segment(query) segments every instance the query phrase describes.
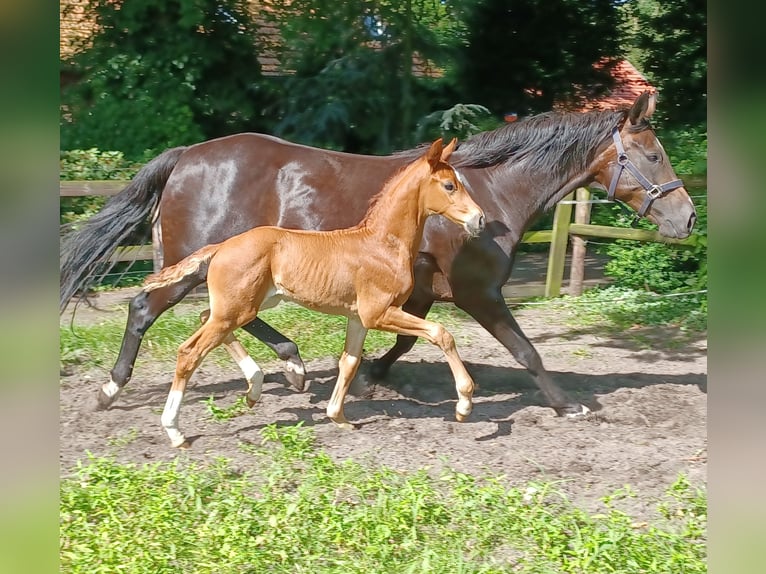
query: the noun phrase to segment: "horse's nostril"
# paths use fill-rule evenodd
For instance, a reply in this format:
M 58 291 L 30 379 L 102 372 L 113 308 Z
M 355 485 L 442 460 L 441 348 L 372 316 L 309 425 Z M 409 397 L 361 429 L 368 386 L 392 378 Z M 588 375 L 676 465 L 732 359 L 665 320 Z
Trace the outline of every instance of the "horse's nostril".
M 478 222 L 478 226 L 480 230 L 483 230 L 485 226 L 485 219 L 484 215 L 481 215 L 479 218 Z
M 696 213 L 692 213 L 692 214 L 689 219 L 688 224 L 687 230 L 690 231 L 692 230 L 696 222 L 697 218 Z

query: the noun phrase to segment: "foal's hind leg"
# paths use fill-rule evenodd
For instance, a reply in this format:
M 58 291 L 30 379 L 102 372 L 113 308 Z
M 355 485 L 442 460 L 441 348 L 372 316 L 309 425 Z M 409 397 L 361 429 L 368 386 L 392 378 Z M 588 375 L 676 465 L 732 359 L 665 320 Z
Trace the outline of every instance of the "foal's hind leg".
M 264 378 L 264 374 L 260 367 L 250 356 L 246 350 L 236 338 L 232 331 L 223 341 L 224 346 L 234 360 L 239 366 L 245 376 L 248 386 L 248 390 L 246 396 L 246 402 L 251 409 L 260 397 Z M 211 311 L 207 309 L 200 314 L 200 321 L 204 324 L 208 319 Z
M 456 304 L 475 318 L 481 325 L 510 351 L 518 362 L 527 369 L 544 395 L 548 403 L 556 412 L 560 416 L 577 416 L 589 413 L 588 408 L 572 399 L 569 395 L 554 382 L 546 370 L 538 353 L 514 319 L 500 293 L 494 298 L 487 297 L 477 298 L 475 291 L 469 300 L 461 300 L 456 292 Z
M 215 321 L 207 321 L 188 339 L 179 348 L 174 379 L 161 418 L 161 422 L 170 440 L 173 447 L 188 448 L 189 444 L 180 430 L 178 424 L 180 409 L 184 396 L 187 384 L 191 376 L 206 355 L 225 340 L 232 330 Z
M 200 279 L 190 276 L 181 282 L 149 292 L 140 291 L 129 303 L 129 311 L 120 351 L 116 362 L 110 373 L 110 381 L 102 386 L 97 393 L 96 409 L 107 409 L 112 405 L 130 379 L 143 336 L 149 328 L 163 312 L 178 302 L 197 285 L 201 283 Z

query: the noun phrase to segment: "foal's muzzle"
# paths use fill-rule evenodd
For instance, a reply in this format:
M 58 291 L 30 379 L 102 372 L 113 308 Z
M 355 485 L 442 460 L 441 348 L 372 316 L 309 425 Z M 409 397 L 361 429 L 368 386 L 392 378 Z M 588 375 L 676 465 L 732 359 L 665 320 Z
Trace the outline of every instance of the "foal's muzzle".
M 471 236 L 476 236 L 484 230 L 485 226 L 485 217 L 482 211 L 476 213 L 469 219 L 464 224 L 465 228 Z

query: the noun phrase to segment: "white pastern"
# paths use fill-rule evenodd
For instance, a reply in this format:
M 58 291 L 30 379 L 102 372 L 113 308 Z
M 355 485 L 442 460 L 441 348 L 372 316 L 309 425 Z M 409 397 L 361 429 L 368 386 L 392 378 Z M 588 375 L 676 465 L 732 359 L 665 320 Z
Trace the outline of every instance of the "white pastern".
M 240 361 L 239 365 L 243 372 L 248 383 L 248 390 L 247 394 L 248 398 L 254 402 L 257 402 L 261 395 L 264 377 L 264 373 L 251 357 L 248 356 Z
M 285 362 L 285 370 L 300 375 L 305 375 L 305 369 L 302 363 L 300 363 L 296 358 L 292 357 Z
M 161 418 L 161 422 L 167 433 L 171 441 L 172 446 L 177 447 L 184 443 L 185 439 L 183 435 L 178 428 L 178 421 L 180 408 L 183 398 L 183 392 L 178 390 L 170 390 Z
M 110 379 L 110 381 L 102 386 L 102 392 L 110 399 L 114 401 L 121 392 L 122 388 L 116 383 Z

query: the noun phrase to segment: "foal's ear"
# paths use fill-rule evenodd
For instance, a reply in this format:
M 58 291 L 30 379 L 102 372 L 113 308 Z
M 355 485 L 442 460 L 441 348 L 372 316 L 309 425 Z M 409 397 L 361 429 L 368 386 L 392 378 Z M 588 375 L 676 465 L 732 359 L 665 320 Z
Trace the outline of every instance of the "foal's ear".
M 443 141 L 441 137 L 432 143 L 429 149 L 426 154 L 426 158 L 431 167 L 432 171 L 436 168 L 436 165 L 440 162 L 442 154 L 443 148 Z
M 448 161 L 455 148 L 457 144 L 457 139 L 456 137 L 451 140 L 449 144 L 443 148 L 441 155 L 441 161 L 446 162 Z
M 654 113 L 656 106 L 656 91 L 643 91 L 636 99 L 629 111 L 628 116 L 630 123 L 634 125 L 645 119 L 648 119 Z

